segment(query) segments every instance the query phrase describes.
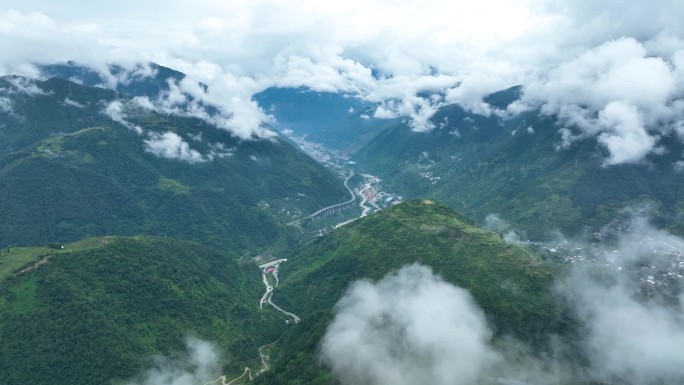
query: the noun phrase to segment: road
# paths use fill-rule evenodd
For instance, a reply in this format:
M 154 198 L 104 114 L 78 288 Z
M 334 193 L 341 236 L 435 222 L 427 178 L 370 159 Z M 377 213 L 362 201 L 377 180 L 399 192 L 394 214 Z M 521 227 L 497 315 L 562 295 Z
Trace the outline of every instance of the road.
M 363 211 L 359 217 L 336 224 L 334 227 L 336 229 L 354 221 L 357 219 L 362 218 L 368 215 L 368 212 L 372 209 L 364 204 L 368 203 L 367 202 L 365 195 L 362 193 L 366 190 L 372 187 L 370 183 L 366 183 L 363 189 L 359 191 L 359 195 L 361 196 L 361 201 L 359 204 Z
M 260 265 L 259 266 L 262 270 L 262 278 L 263 282 L 266 287 L 266 291 L 260 300 L 260 307 L 263 308 L 263 304 L 267 303 L 277 310 L 290 317 L 297 323 L 301 321 L 300 317 L 293 313 L 287 311 L 281 308 L 272 302 L 272 297 L 275 287 L 277 287 L 279 283 L 278 274 L 278 270 L 281 263 L 287 261 L 287 259 L 281 259 Z M 273 274 L 275 281 L 275 285 L 271 285 L 267 277 L 268 273 Z M 269 268 L 273 268 L 273 271 L 268 272 Z
M 364 187 L 360 192 L 362 199 L 361 203 L 359 204 L 362 209 L 363 209 L 362 213 L 359 218 L 362 218 L 366 216 L 371 209 L 371 208 L 364 205 L 367 201 L 365 196 L 363 192 L 371 188 L 371 184 L 370 183 L 366 183 Z
M 226 383 L 227 377 L 224 375 L 212 381 L 204 384 L 205 385 L 215 384 L 220 382 L 221 385 L 231 385 L 247 375 L 250 381 L 269 370 L 270 368 L 268 361 L 270 357 L 262 351 L 267 347 L 275 344 L 277 342 L 273 342 L 268 344 L 260 346 L 258 350 L 261 359 L 262 367 L 257 371 L 255 371 L 249 367 L 245 367 L 243 374 L 236 378 Z M 254 373 L 254 376 L 251 374 Z
M 333 205 L 328 206 L 321 209 L 317 211 L 309 216 L 311 218 L 315 217 L 328 210 L 335 209 L 335 208 L 351 204 L 356 200 L 356 195 L 353 191 L 348 185 L 349 179 L 355 174 L 352 170 L 346 178 L 344 182 L 344 186 L 348 191 L 350 195 L 350 199 L 347 201 Z

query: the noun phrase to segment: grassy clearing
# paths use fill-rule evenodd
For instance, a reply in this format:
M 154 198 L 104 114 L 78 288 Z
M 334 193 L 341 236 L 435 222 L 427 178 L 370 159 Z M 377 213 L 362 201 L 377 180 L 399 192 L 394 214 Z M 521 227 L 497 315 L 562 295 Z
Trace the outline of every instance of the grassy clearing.
M 114 237 L 97 237 L 87 239 L 72 243 L 63 245 L 63 248 L 57 249 L 46 246 L 24 247 L 9 247 L 0 251 L 0 283 L 11 276 L 22 267 L 30 263 L 39 261 L 43 257 L 54 254 L 84 250 L 95 248 L 103 245 L 114 239 Z

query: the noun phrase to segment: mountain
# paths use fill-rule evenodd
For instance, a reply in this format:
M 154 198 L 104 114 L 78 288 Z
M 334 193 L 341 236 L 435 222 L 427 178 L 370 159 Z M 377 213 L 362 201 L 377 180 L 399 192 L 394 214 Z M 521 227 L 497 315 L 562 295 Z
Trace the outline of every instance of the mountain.
M 105 237 L 86 241 L 57 250 L 27 250 L 24 254 L 38 253 L 29 257 L 40 262 L 26 264 L 22 270 L 0 281 L 0 384 L 39 383 L 49 378 L 52 384 L 116 384 L 134 377 L 150 366 L 157 355 L 176 357 L 187 337 L 212 341 L 221 353 L 223 369 L 226 373 L 238 372 L 258 359 L 258 347 L 276 339 L 284 323 L 272 312 L 259 309 L 258 302 L 263 286 L 258 278 L 259 272 L 255 266 L 240 267 L 227 254 L 193 243 L 169 239 L 140 237 L 126 238 Z M 23 253 L 22 249 L 13 248 L 10 255 Z
M 543 115 L 538 111 L 530 111 L 508 119 L 472 114 L 455 104 L 440 108 L 431 119 L 436 128 L 428 133 L 413 133 L 408 125 L 399 123 L 383 131 L 352 156 L 365 170 L 378 176 L 394 191 L 409 197 L 431 197 L 445 202 L 483 225 L 491 213 L 510 223 L 499 227 L 497 231 L 506 232 L 511 229 L 530 239 L 548 239 L 557 236 L 559 230 L 564 235 L 598 237 L 603 226 L 619 218 L 625 208 L 647 205 L 657 223 L 679 232 L 683 230 L 680 212 L 684 201 L 684 175 L 677 168 L 677 161 L 684 148 L 673 136 L 661 138 L 662 155 L 650 155 L 644 164 L 603 165 L 608 152 L 592 138 L 579 139 L 565 149 L 556 117 Z M 504 108 L 519 96 L 519 87 L 488 96 L 487 100 L 499 108 Z
M 242 140 L 204 120 L 192 117 L 161 113 L 143 107 L 129 96 L 101 88 L 83 86 L 57 77 L 42 81 L 9 75 L 0 79 L 0 197 L 0 245 L 39 245 L 51 242 L 67 242 L 98 235 L 163 235 L 193 240 L 217 247 L 240 251 L 258 247 L 283 247 L 299 235 L 300 229 L 290 223 L 320 208 L 346 199 L 348 194 L 338 177 L 285 141 L 278 138 Z
M 430 267 L 447 281 L 468 290 L 485 313 L 490 324 L 494 326 L 497 337 L 513 336 L 527 342 L 541 352 L 549 348 L 548 335 L 573 335 L 573 318 L 553 296 L 554 270 L 540 261 L 536 255 L 524 248 L 504 242 L 499 235 L 476 227 L 449 207 L 431 200 L 420 200 L 397 205 L 349 224 L 293 252 L 281 269 L 281 283 L 273 299 L 285 309 L 295 309 L 303 321 L 287 331 L 273 351 L 273 370 L 260 379 L 258 383 L 269 384 L 301 383 L 314 384 L 331 382 L 330 375 L 317 364 L 317 350 L 321 339 L 332 317 L 333 308 L 351 282 L 361 278 L 377 280 L 405 265 L 417 262 Z
M 327 92 L 318 92 L 304 87 L 296 88 L 283 88 L 271 87 L 253 96 L 260 107 L 276 118 L 275 127 L 280 130 L 288 129 L 298 136 L 305 136 L 311 141 L 323 144 L 333 149 L 350 151 L 357 149 L 389 124 L 385 121 L 373 118 L 374 104 L 360 99 L 352 95 Z
M 137 64 L 130 69 L 114 64 L 107 65 L 99 70 L 71 61 L 64 63 L 58 63 L 38 66 L 41 76 L 47 79 L 55 77 L 71 81 L 89 87 L 113 88 L 118 92 L 129 95 L 138 96 L 146 96 L 152 98 L 158 97 L 160 93 L 169 91 L 170 87 L 169 83 L 177 83 L 187 78 L 185 74 L 176 70 L 153 63 Z M 206 85 L 200 83 L 203 89 L 207 89 Z

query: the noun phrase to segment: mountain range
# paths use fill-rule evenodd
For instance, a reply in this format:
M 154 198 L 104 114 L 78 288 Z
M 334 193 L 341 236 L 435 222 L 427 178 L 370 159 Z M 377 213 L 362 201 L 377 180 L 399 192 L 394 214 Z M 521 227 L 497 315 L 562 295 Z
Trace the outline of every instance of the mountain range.
M 498 112 L 480 115 L 456 104 L 443 104 L 429 120 L 430 130 L 419 132 L 404 118 L 381 119 L 375 112 L 382 106 L 356 95 L 299 88 L 267 88 L 249 100 L 271 116 L 269 124 L 241 132 L 213 99 L 210 87 L 172 69 L 155 64 L 88 66 L 69 62 L 38 66 L 37 78 L 9 75 L 0 78 L 0 385 L 49 381 L 54 384 L 153 384 L 178 378 L 203 383 L 309 384 L 374 383 L 404 375 L 403 381 L 443 383 L 453 376 L 463 383 L 562 384 L 630 383 L 629 372 L 595 374 L 612 344 L 595 337 L 597 327 L 619 322 L 605 314 L 645 314 L 634 310 L 643 306 L 662 316 L 681 305 L 678 282 L 684 263 L 666 259 L 680 254 L 677 234 L 684 233 L 682 175 L 677 162 L 684 149 L 673 133 L 660 138 L 661 149 L 638 164 L 606 164 L 607 149 L 594 138 L 582 138 L 564 146 L 560 118 L 534 109 L 511 117 L 501 112 L 521 97 L 521 86 L 487 95 L 484 101 Z M 370 183 L 387 191 L 379 204 Z M 634 241 L 635 234 L 647 234 L 648 242 Z M 639 285 L 623 285 L 627 278 L 639 280 Z M 296 143 L 314 144 L 314 153 Z M 327 160 L 328 150 L 340 159 Z M 631 256 L 616 266 L 622 254 Z
M 595 138 L 587 137 L 565 146 L 562 131 L 566 124 L 556 116 L 535 109 L 512 116 L 493 113 L 487 115 L 471 112 L 456 104 L 447 104 L 438 109 L 430 119 L 433 129 L 426 132 L 415 132 L 408 121 L 400 119 L 383 120 L 373 117 L 377 105 L 348 97 L 298 89 L 269 89 L 256 96 L 263 108 L 272 110 L 278 121 L 298 135 L 305 135 L 334 149 L 347 151 L 362 171 L 380 177 L 387 189 L 409 198 L 429 197 L 442 201 L 486 226 L 488 217 L 495 216 L 508 223 L 491 228 L 500 232 L 516 231 L 521 238 L 535 240 L 555 239 L 559 236 L 588 238 L 601 237 L 602 228 L 623 217 L 626 209 L 645 206 L 658 224 L 680 234 L 683 228 L 681 215 L 683 174 L 679 170 L 678 160 L 684 149 L 674 132 L 660 139 L 661 152 L 647 156 L 645 163 L 606 165 L 607 151 Z M 521 87 L 514 87 L 488 95 L 484 100 L 493 109 L 503 111 L 521 97 Z M 277 103 L 279 95 L 290 103 Z M 346 134 L 355 140 L 341 140 Z M 348 126 L 360 121 L 353 129 Z
M 72 241 L 89 236 L 116 234 L 123 235 L 143 234 L 173 236 L 207 243 L 213 246 L 241 250 L 251 247 L 283 246 L 294 239 L 300 230 L 287 224 L 323 206 L 346 199 L 348 193 L 331 172 L 278 137 L 265 140 L 243 140 L 198 118 L 160 113 L 141 107 L 131 95 L 101 88 L 85 86 L 55 77 L 42 81 L 19 77 L 5 77 L 0 80 L 5 108 L 1 112 L 0 139 L 5 146 L 0 161 L 0 215 L 4 219 L 0 225 L 0 235 L 3 245 L 30 245 Z

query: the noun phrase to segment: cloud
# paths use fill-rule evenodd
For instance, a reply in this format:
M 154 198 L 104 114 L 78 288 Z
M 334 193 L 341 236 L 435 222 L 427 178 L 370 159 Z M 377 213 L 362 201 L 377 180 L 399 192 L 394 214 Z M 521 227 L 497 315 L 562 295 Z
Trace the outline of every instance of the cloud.
M 0 98 L 0 110 L 6 113 L 11 115 L 14 113 L 13 108 L 13 104 L 11 99 L 3 96 L 1 97 Z
M 220 357 L 212 343 L 193 338 L 188 338 L 186 341 L 187 357 L 182 360 L 174 360 L 164 357 L 158 357 L 155 361 L 154 366 L 143 374 L 138 379 L 125 383 L 128 385 L 190 385 L 203 384 L 213 380 L 218 377 L 221 369 L 219 362 Z
M 488 214 L 485 219 L 484 227 L 489 230 L 500 234 L 506 242 L 511 243 L 519 243 L 521 239 L 519 234 L 514 230 L 510 224 L 501 218 L 496 214 Z
M 376 282 L 361 280 L 352 284 L 335 308 L 335 316 L 322 340 L 320 349 L 323 361 L 343 384 L 472 384 L 503 379 L 504 383 L 537 383 L 558 384 L 594 382 L 602 383 L 675 384 L 684 382 L 684 356 L 680 353 L 684 342 L 684 296 L 680 289 L 684 270 L 684 239 L 651 226 L 646 215 L 647 206 L 627 212 L 630 219 L 615 226 L 615 242 L 596 244 L 566 243 L 576 253 L 588 253 L 574 264 L 567 275 L 558 279 L 557 291 L 575 312 L 579 331 L 572 347 L 556 337 L 549 336 L 550 351 L 540 355 L 512 336 L 502 336 L 494 340 L 483 314 L 466 291 L 443 281 L 427 267 L 416 264 L 406 266 Z M 508 227 L 498 216 L 490 215 L 487 222 L 501 230 Z
M 143 129 L 139 126 L 133 124 L 127 121 L 126 118 L 127 117 L 124 110 L 124 104 L 120 101 L 112 101 L 104 109 L 103 113 L 109 117 L 114 121 L 135 132 L 136 134 L 141 135 L 143 134 Z
M 22 76 L 8 76 L 4 78 L 10 86 L 9 88 L 4 88 L 0 89 L 0 93 L 9 94 L 21 93 L 30 96 L 48 95 L 50 93 L 45 91 L 38 87 L 35 80 L 30 79 Z
M 0 14 L 0 73 L 36 75 L 35 62 L 48 63 L 71 60 L 102 68 L 104 63 L 117 63 L 132 69 L 136 64 L 153 61 L 189 74 L 191 78 L 209 85 L 211 102 L 221 108 L 223 119 L 217 122 L 241 138 L 271 134 L 266 130 L 269 116 L 254 106 L 250 96 L 270 86 L 307 86 L 315 90 L 347 93 L 384 106 L 377 114 L 407 118 L 415 131 L 431 130 L 430 117 L 443 103 L 457 103 L 472 111 L 483 114 L 497 113 L 481 100 L 486 94 L 515 85 L 525 85 L 525 104 L 513 107 L 544 107 L 544 112 L 557 114 L 567 123 L 566 146 L 578 138 L 594 137 L 606 133 L 601 142 L 611 154 L 606 164 L 638 161 L 658 148 L 658 138 L 667 130 L 682 130 L 684 109 L 681 94 L 684 87 L 684 26 L 684 9 L 678 0 L 658 0 L 649 3 L 637 2 L 626 6 L 620 1 L 490 0 L 477 2 L 415 1 L 357 0 L 316 4 L 305 0 L 229 2 L 211 0 L 191 5 L 180 1 L 170 2 L 162 18 L 143 16 L 155 14 L 156 5 L 125 0 L 117 6 L 102 4 L 87 9 L 70 0 L 57 5 L 44 0 L 23 1 L 8 0 Z M 635 131 L 633 124 L 600 125 L 599 115 L 613 101 L 632 107 L 640 114 L 641 128 L 652 140 L 637 151 L 631 144 Z M 126 78 L 114 77 L 107 82 L 126 82 Z M 439 95 L 436 100 L 424 94 Z
M 401 99 L 393 99 L 382 103 L 375 110 L 373 117 L 380 119 L 392 119 L 402 117 L 409 117 L 409 125 L 414 132 L 429 132 L 436 126 L 430 119 L 437 110 L 439 106 L 444 104 L 420 97 L 414 96 L 409 96 Z
M 216 127 L 228 131 L 236 137 L 243 140 L 271 138 L 277 135 L 264 125 L 273 121 L 272 117 L 263 112 L 257 104 L 249 97 L 244 97 L 222 92 L 225 88 L 219 87 L 208 89 L 195 80 L 187 77 L 181 80 L 167 79 L 168 89 L 159 93 L 157 98 L 141 97 L 136 97 L 132 100 L 140 107 L 166 114 L 196 118 Z
M 516 112 L 539 107 L 543 113 L 558 116 L 564 125 L 564 148 L 579 138 L 594 137 L 607 148 L 610 154 L 605 165 L 642 162 L 647 155 L 661 151 L 657 146 L 659 137 L 673 131 L 681 119 L 682 105 L 684 101 L 684 91 L 681 87 L 684 73 L 680 73 L 678 61 L 680 51 L 671 59 L 650 56 L 644 44 L 632 38 L 622 38 L 604 43 L 583 53 L 578 57 L 556 67 L 545 76 L 524 86 L 522 99 L 510 106 L 509 110 Z
M 79 108 L 81 108 L 81 109 L 86 107 L 86 105 L 84 105 L 76 101 L 69 99 L 71 98 L 66 97 L 63 102 L 63 104 L 67 106 L 71 106 Z
M 643 160 L 647 154 L 655 149 L 655 145 L 658 137 L 649 135 L 642 122 L 641 115 L 635 107 L 619 102 L 611 102 L 599 113 L 598 124 L 606 129 L 598 137 L 598 141 L 607 147 L 610 153 L 610 157 L 606 160 L 605 164 L 610 165 L 625 163 L 637 163 Z
M 197 163 L 210 161 L 214 158 L 210 156 L 206 157 L 194 149 L 191 149 L 188 143 L 175 133 L 168 131 L 164 133 L 148 133 L 148 139 L 144 140 L 146 151 L 151 153 L 159 157 L 170 159 L 176 159 L 190 163 Z
M 609 256 L 607 267 L 598 267 L 592 264 L 576 266 L 564 283 L 570 288 L 569 296 L 579 315 L 586 334 L 584 343 L 593 375 L 596 380 L 644 384 L 681 383 L 684 379 L 684 357 L 681 353 L 681 348 L 684 344 L 684 313 L 682 307 L 684 294 L 669 290 L 676 287 L 684 270 L 684 240 L 665 231 L 654 228 L 640 212 L 635 212 L 627 230 L 619 235 L 617 245 L 603 253 Z
M 343 384 L 389 384 L 396 385 L 421 383 L 458 385 L 474 383 L 489 368 L 499 360 L 499 356 L 489 345 L 491 333 L 483 314 L 466 291 L 443 281 L 427 267 L 415 264 L 407 266 L 375 283 L 363 280 L 353 284 L 345 295 L 337 304 L 335 317 L 322 340 L 321 351 L 324 360 Z

